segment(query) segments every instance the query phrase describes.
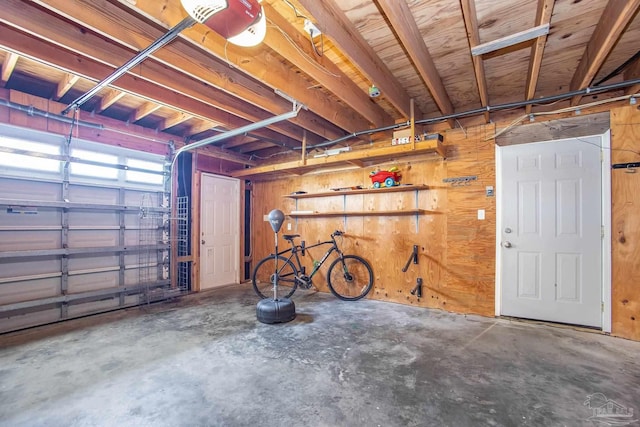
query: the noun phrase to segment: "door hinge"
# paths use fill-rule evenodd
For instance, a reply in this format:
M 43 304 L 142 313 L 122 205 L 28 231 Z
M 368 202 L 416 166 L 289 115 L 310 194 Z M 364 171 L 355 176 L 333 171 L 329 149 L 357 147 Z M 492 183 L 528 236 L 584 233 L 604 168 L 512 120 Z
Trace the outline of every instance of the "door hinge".
M 604 302 L 601 302 L 601 313 L 604 313 Z
M 601 225 L 601 239 L 604 239 L 605 235 L 605 230 L 604 225 Z

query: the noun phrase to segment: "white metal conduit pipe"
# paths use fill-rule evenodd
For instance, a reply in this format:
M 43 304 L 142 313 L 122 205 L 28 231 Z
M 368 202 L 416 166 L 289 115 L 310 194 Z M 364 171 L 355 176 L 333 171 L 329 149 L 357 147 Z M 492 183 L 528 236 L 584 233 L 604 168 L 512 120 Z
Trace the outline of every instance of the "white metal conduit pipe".
M 286 120 L 291 119 L 296 117 L 303 106 L 302 104 L 294 103 L 291 111 L 254 123 L 249 124 L 245 126 L 224 132 L 202 140 L 188 145 L 184 145 L 176 151 L 171 163 L 171 171 L 170 175 L 171 179 L 171 197 L 170 202 L 173 207 L 174 203 L 174 174 L 176 161 L 180 154 L 229 138 L 243 134 Z

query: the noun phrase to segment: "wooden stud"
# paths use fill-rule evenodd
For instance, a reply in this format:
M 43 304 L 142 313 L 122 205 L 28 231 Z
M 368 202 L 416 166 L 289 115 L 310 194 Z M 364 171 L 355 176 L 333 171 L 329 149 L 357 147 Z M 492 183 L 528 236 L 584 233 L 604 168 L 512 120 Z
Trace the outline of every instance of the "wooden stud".
M 587 46 L 571 81 L 570 88 L 573 91 L 583 89 L 589 86 L 626 27 L 633 18 L 640 7 L 640 0 L 628 0 L 624 1 L 614 0 L 609 0 Z M 572 106 L 578 105 L 583 96 L 578 95 L 572 98 L 571 103 Z
M 268 31 L 263 43 L 277 52 L 320 84 L 330 91 L 365 118 L 375 127 L 381 127 L 391 122 L 392 118 L 380 107 L 376 104 L 371 102 L 368 96 L 332 62 L 324 56 L 318 58 L 308 40 L 309 36 L 297 30 L 271 6 L 264 3 L 263 8 L 268 20 L 276 27 L 277 31 Z
M 79 81 L 80 77 L 76 75 L 69 73 L 65 73 L 64 77 L 58 82 L 56 92 L 54 96 L 54 100 L 59 100 Z
M 461 0 L 461 6 L 469 44 L 469 48 L 472 49 L 480 44 L 480 40 L 476 9 L 474 0 Z M 487 106 L 489 101 L 483 60 L 481 56 L 472 56 L 472 61 L 481 103 L 483 107 Z M 485 122 L 489 123 L 490 117 L 488 110 L 484 115 Z
M 530 100 L 534 98 L 545 46 L 547 39 L 547 34 L 539 36 L 532 47 L 528 70 L 525 94 L 525 99 Z M 549 25 L 556 0 L 538 0 L 538 5 L 535 25 Z M 530 113 L 532 109 L 532 104 L 525 107 L 526 114 Z
M 96 110 L 99 113 L 105 110 L 123 98 L 126 94 L 125 92 L 113 89 L 108 89 L 106 93 L 100 100 L 100 102 Z
M 454 110 L 452 103 L 422 36 L 411 11 L 406 1 L 390 0 L 378 0 L 378 4 L 383 10 L 393 29 L 402 42 L 403 46 L 407 51 L 412 61 L 429 90 L 434 101 L 443 115 L 453 114 Z M 455 128 L 455 123 L 453 119 L 449 119 L 448 122 L 451 128 Z
M 129 122 L 136 122 L 149 115 L 161 108 L 163 105 L 151 102 L 147 102 L 135 110 L 130 116 Z
M 378 87 L 384 95 L 405 117 L 409 115 L 408 107 L 409 103 L 409 96 L 397 79 L 395 79 L 387 67 L 360 34 L 357 29 L 340 8 L 335 0 L 299 0 L 300 4 L 316 19 L 320 28 L 359 69 L 372 82 Z
M 18 54 L 12 52 L 8 52 L 7 56 L 5 58 L 4 62 L 2 63 L 0 75 L 0 86 L 3 87 L 5 86 L 12 74 L 19 58 Z

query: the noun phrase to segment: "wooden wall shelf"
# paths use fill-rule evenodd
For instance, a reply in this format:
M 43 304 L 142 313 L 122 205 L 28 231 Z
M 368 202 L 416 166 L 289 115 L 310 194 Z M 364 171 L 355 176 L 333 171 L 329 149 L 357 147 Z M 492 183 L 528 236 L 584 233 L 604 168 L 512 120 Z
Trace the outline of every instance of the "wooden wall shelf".
M 406 209 L 404 210 L 396 210 L 374 211 L 344 211 L 308 213 L 292 213 L 286 214 L 292 218 L 301 218 L 324 217 L 349 216 L 397 216 L 416 215 L 428 213 L 433 213 L 433 212 L 420 209 Z
M 414 209 L 378 210 L 354 211 L 339 211 L 323 212 L 295 211 L 287 214 L 287 216 L 294 219 L 309 218 L 334 217 L 344 217 L 346 226 L 346 218 L 357 216 L 363 217 L 380 216 L 416 216 L 416 233 L 418 226 L 418 216 L 424 214 L 435 214 L 436 212 L 418 208 L 418 191 L 430 189 L 427 185 L 400 185 L 398 186 L 390 187 L 359 189 L 330 191 L 314 193 L 305 193 L 284 195 L 283 197 L 292 199 L 296 201 L 296 210 L 298 209 L 298 199 L 305 199 L 327 197 L 342 196 L 344 200 L 344 205 L 346 209 L 346 196 L 369 194 L 393 193 L 398 192 L 415 192 L 415 203 L 416 205 Z
M 398 185 L 400 186 L 377 188 L 360 189 L 333 191 L 314 193 L 293 194 L 282 196 L 286 198 L 296 199 L 313 198 L 326 197 L 346 195 L 368 194 L 397 192 L 427 190 L 429 187 L 425 185 Z

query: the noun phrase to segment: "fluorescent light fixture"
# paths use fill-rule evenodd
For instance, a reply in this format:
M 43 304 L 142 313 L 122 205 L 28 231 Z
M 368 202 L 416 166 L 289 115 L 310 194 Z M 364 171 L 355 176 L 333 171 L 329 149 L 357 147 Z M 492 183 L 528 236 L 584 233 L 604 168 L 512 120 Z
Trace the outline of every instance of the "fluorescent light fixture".
M 315 158 L 333 156 L 333 155 L 337 155 L 343 152 L 347 152 L 351 150 L 350 147 L 342 147 L 334 149 L 326 150 L 322 153 L 314 156 Z

